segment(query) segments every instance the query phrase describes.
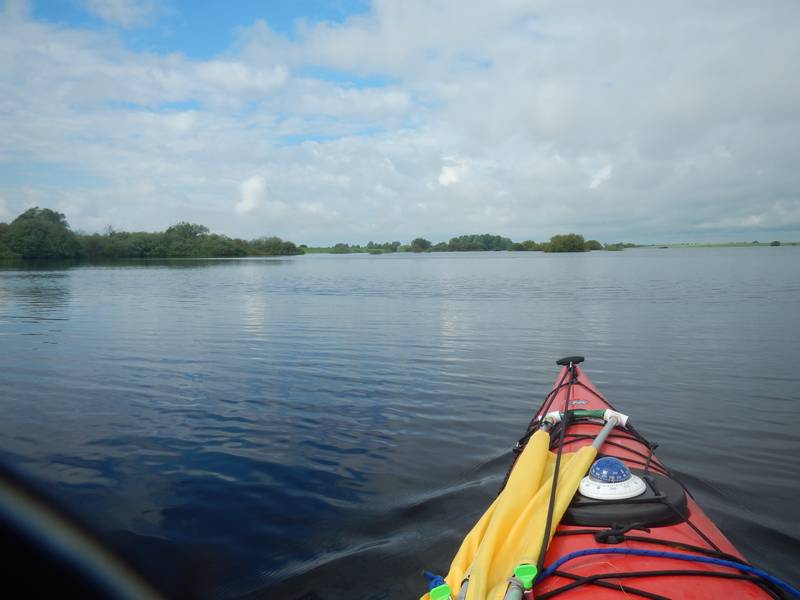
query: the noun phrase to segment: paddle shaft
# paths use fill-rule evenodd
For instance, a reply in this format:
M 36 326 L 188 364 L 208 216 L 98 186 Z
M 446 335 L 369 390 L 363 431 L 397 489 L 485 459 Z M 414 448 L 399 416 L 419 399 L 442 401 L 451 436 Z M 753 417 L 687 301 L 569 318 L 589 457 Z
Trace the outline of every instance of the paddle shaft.
M 597 451 L 601 447 L 610 433 L 613 429 L 618 423 L 618 417 L 611 415 L 603 427 L 594 440 L 592 445 Z

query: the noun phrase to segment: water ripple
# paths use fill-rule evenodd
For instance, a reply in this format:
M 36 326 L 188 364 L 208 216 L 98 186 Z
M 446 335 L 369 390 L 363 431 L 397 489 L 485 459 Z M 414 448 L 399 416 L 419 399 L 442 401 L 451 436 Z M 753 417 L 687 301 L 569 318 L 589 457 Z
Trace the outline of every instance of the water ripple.
M 702 505 L 744 552 L 788 579 L 800 579 L 794 555 L 800 536 L 792 499 L 800 472 L 796 459 L 800 347 L 800 253 L 795 247 L 768 254 L 756 249 L 641 251 L 561 256 L 525 253 L 368 256 L 306 256 L 283 260 L 159 261 L 27 270 L 0 268 L 0 455 L 27 470 L 168 588 L 190 590 L 195 596 L 293 598 L 312 592 L 321 598 L 408 598 L 420 592 L 420 569 L 444 570 L 461 538 L 494 495 L 505 472 L 510 448 L 555 377 L 554 358 L 578 351 L 588 355 L 587 369 L 597 384 L 660 448 L 661 457 L 686 481 Z

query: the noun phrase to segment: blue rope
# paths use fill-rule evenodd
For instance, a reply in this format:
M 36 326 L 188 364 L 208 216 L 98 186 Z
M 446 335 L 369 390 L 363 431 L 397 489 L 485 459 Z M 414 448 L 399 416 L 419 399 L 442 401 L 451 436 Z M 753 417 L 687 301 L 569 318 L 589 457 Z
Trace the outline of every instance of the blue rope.
M 622 554 L 672 559 L 693 562 L 711 564 L 733 568 L 743 572 L 759 576 L 763 579 L 772 583 L 796 597 L 800 599 L 800 591 L 789 584 L 762 570 L 746 564 L 717 558 L 703 556 L 651 550 L 622 548 L 592 548 L 570 553 L 561 557 L 554 563 L 545 569 L 538 577 L 536 581 L 538 583 L 553 574 L 556 569 L 567 561 L 584 556 L 604 554 Z

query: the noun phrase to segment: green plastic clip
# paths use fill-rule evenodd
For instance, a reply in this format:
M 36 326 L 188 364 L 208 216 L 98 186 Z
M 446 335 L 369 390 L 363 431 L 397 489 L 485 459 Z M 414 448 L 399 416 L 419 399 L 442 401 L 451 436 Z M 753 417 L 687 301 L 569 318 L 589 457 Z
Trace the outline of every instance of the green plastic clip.
M 449 585 L 445 583 L 434 588 L 429 591 L 430 600 L 449 600 L 452 598 L 451 593 L 451 589 Z
M 528 590 L 532 588 L 534 579 L 535 579 L 538 573 L 536 565 L 525 563 L 521 563 L 514 570 L 514 576 L 522 582 L 525 590 Z

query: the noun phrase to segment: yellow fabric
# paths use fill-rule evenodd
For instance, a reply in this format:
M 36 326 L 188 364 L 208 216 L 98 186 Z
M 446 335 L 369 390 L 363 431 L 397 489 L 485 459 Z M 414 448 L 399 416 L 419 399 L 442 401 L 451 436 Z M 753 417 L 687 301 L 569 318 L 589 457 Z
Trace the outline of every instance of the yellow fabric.
M 533 435 L 518 460 L 504 489 L 465 538 L 452 563 L 446 580 L 456 597 L 465 576 L 470 575 L 467 600 L 502 600 L 507 588 L 507 581 L 519 563 L 537 563 L 546 523 L 556 456 L 549 449 L 550 435 L 541 429 Z M 562 454 L 550 538 L 596 455 L 596 450 L 589 445 L 576 452 Z M 420 600 L 429 600 L 427 594 Z

